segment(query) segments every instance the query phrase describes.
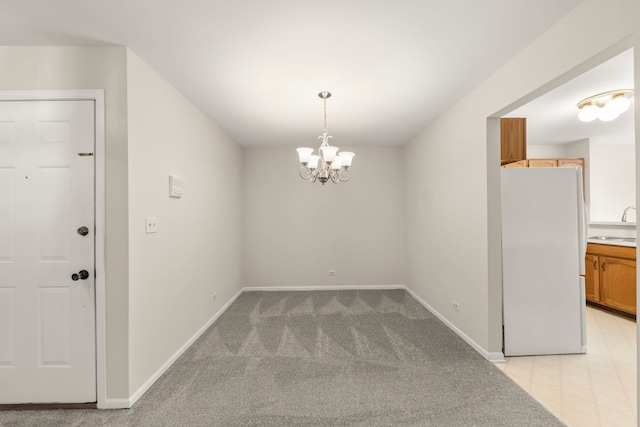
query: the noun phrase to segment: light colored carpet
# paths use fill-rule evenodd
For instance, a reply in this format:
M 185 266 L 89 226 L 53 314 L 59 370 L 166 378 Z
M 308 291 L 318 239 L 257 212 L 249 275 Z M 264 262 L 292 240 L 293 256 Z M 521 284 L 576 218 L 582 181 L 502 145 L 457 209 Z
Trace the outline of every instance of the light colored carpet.
M 243 293 L 216 322 L 130 410 L 0 411 L 0 425 L 7 426 L 398 426 L 560 426 L 564 425 L 501 372 L 478 354 L 403 290 L 355 290 L 351 291 L 288 291 Z

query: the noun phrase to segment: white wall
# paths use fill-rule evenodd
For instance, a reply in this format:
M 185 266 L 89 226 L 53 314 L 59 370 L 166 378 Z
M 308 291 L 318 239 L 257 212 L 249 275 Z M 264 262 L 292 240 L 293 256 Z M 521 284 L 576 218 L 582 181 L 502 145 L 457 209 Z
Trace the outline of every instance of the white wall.
M 106 113 L 106 277 L 107 400 L 126 401 L 199 329 L 241 288 L 240 218 L 241 186 L 241 150 L 208 119 L 125 47 L 2 47 L 0 51 L 0 90 L 20 90 L 105 89 Z M 168 199 L 168 173 L 180 174 L 185 180 L 185 196 L 182 200 Z M 161 224 L 158 235 L 144 235 L 144 216 L 156 216 Z M 217 294 L 216 302 L 210 301 L 213 293 Z
M 356 153 L 352 169 L 352 179 L 346 183 L 313 184 L 300 178 L 298 174 L 299 165 L 295 148 L 266 147 L 243 149 L 244 186 L 243 219 L 243 282 L 245 286 L 314 286 L 337 285 L 383 285 L 404 284 L 404 185 L 402 148 L 340 147 Z M 330 269 L 336 270 L 336 277 L 327 276 Z
M 565 144 L 535 144 L 537 145 L 527 144 L 527 158 L 531 159 L 542 158 L 563 158 L 567 157 L 566 155 Z
M 129 137 L 129 242 L 130 272 L 129 315 L 130 393 L 134 394 L 204 325 L 241 289 L 241 149 L 200 111 L 135 54 L 127 49 L 127 82 Z M 169 198 L 169 173 L 183 177 L 184 190 L 182 199 Z M 159 225 L 158 234 L 145 234 L 144 225 L 146 216 L 156 217 Z M 212 294 L 217 294 L 216 300 L 212 302 Z
M 129 397 L 128 384 L 128 268 L 127 162 L 126 49 L 121 47 L 33 47 L 0 46 L 0 90 L 54 90 L 105 89 L 106 129 L 106 275 L 107 398 L 120 399 Z
M 591 142 L 590 146 L 591 160 L 590 176 L 591 180 L 591 195 L 590 220 L 594 222 L 620 222 L 624 209 L 628 206 L 636 206 L 635 193 L 635 146 L 631 144 L 604 144 Z M 635 222 L 636 212 L 631 211 L 627 220 Z
M 501 269 L 499 171 L 499 125 L 496 119 L 633 45 L 632 33 L 640 29 L 640 3 L 635 0 L 585 1 L 450 109 L 406 146 L 405 157 L 407 169 L 406 184 L 407 221 L 406 280 L 408 286 L 490 356 L 501 352 Z M 451 306 L 452 299 L 460 303 L 460 312 L 454 311 Z M 640 71 L 636 68 L 636 85 L 639 81 Z M 605 32 L 593 28 L 608 28 Z

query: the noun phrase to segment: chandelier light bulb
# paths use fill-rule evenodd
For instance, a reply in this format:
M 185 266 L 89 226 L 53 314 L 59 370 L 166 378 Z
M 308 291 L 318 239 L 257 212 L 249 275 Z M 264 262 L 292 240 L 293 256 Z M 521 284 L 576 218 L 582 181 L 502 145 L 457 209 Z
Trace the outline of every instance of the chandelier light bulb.
M 599 112 L 600 112 L 600 108 L 593 104 L 590 104 L 583 107 L 580 111 L 578 117 L 580 121 L 586 122 L 590 122 L 598 118 Z
M 617 118 L 619 115 L 615 108 L 611 107 L 611 103 L 608 103 L 601 107 L 599 112 L 598 119 L 602 121 L 607 122 L 611 121 Z
M 340 157 L 336 157 L 333 162 L 332 161 L 331 168 L 334 170 L 340 170 L 342 166 Z
M 329 164 L 333 163 L 336 157 L 337 152 L 340 148 L 333 146 L 323 146 L 325 147 L 321 147 L 321 155 L 325 162 Z
M 347 168 L 351 166 L 352 160 L 355 154 L 352 152 L 344 152 L 344 151 L 339 153 L 339 156 L 341 161 L 342 167 Z
M 632 99 L 634 95 L 634 91 L 630 89 L 619 90 L 611 91 L 592 96 L 583 100 L 578 103 L 579 112 L 578 119 L 584 122 L 591 122 L 597 118 L 602 121 L 608 122 L 613 120 L 629 109 Z
M 328 135 L 326 115 L 326 100 L 332 96 L 330 92 L 324 91 L 317 94 L 323 100 L 324 106 L 324 129 L 322 135 L 319 137 L 322 141 L 318 151 L 318 155 L 313 154 L 313 149 L 305 147 L 297 148 L 299 160 L 302 166 L 300 169 L 300 177 L 313 183 L 317 180 L 324 184 L 330 180 L 335 183 L 348 181 L 352 176 L 349 170 L 355 153 L 349 152 L 339 152 L 339 147 L 329 145 L 329 140 L 333 137 Z
M 313 170 L 317 169 L 319 161 L 320 161 L 320 156 L 316 155 L 311 155 L 311 156 L 310 160 L 308 164 L 308 168 L 311 170 Z
M 312 152 L 313 154 L 313 150 L 312 148 L 300 147 L 302 148 L 297 148 L 297 150 L 299 157 L 299 161 L 304 165 L 308 164 L 311 158 Z
M 612 109 L 616 112 L 618 116 L 625 112 L 629 109 L 631 103 L 630 99 L 624 96 L 617 96 L 612 99 L 606 104 L 606 108 Z

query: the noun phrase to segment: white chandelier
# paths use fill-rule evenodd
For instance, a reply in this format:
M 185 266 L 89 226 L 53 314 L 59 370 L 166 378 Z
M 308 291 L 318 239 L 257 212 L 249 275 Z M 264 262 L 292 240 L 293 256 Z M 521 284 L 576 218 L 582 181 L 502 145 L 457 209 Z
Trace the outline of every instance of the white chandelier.
M 579 112 L 578 117 L 582 122 L 590 122 L 596 119 L 603 121 L 611 121 L 615 119 L 620 115 L 629 109 L 632 99 L 634 95 L 634 91 L 629 89 L 611 91 L 592 96 L 583 100 L 578 103 Z
M 322 142 L 319 148 L 319 155 L 315 155 L 312 148 L 297 148 L 299 160 L 302 165 L 300 169 L 300 174 L 301 178 L 314 182 L 318 179 L 323 185 L 330 179 L 333 183 L 344 182 L 348 181 L 352 177 L 349 170 L 355 153 L 345 151 L 338 153 L 339 148 L 330 145 L 328 140 L 333 137 L 328 135 L 327 127 L 326 100 L 331 96 L 331 92 L 323 91 L 317 95 L 324 100 L 324 127 L 323 134 L 318 137 Z

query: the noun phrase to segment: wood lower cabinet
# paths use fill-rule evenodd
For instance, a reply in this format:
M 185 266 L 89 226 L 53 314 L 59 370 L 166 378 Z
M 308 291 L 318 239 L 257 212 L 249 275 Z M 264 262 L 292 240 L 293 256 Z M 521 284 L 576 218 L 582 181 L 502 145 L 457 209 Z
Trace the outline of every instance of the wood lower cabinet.
M 604 308 L 608 308 L 628 314 L 635 317 L 637 311 L 636 304 L 636 247 L 629 247 L 588 243 L 585 267 L 586 300 Z
M 602 287 L 602 293 L 600 297 L 601 304 L 629 313 L 636 314 L 636 261 L 607 257 L 601 257 L 600 263 L 601 267 Z
M 599 268 L 599 256 L 587 253 L 585 259 L 585 275 L 586 297 L 587 301 L 600 302 L 600 291 Z

